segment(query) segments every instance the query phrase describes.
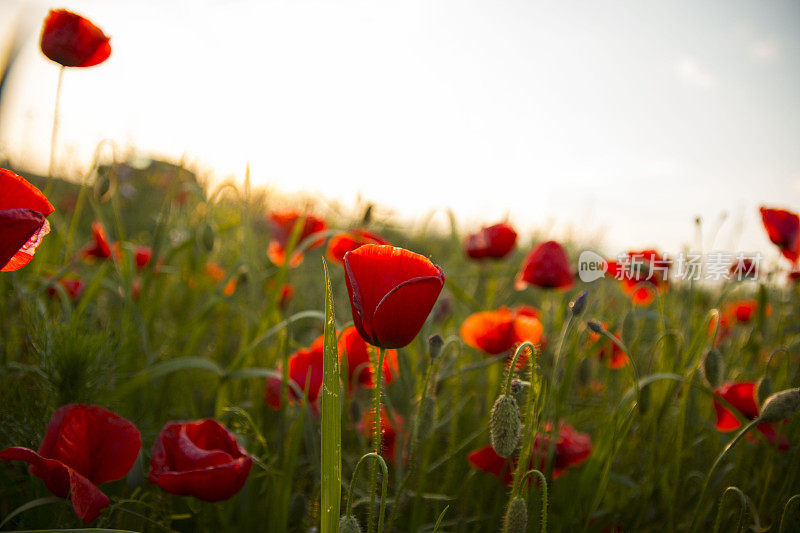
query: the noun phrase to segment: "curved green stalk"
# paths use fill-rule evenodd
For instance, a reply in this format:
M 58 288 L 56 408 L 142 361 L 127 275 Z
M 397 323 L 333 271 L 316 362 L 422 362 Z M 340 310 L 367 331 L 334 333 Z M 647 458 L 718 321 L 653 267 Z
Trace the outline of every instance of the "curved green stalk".
M 358 477 L 359 470 L 364 460 L 368 458 L 374 458 L 379 464 L 383 473 L 379 514 L 378 531 L 380 533 L 383 531 L 385 508 L 386 495 L 388 484 L 388 468 L 382 456 L 374 452 L 368 452 L 361 457 L 357 463 L 355 468 L 353 474 L 348 492 L 348 497 L 344 516 L 350 516 L 352 512 L 353 493 Z
M 738 495 L 740 503 L 739 512 L 738 525 L 736 531 L 738 533 L 742 531 L 746 508 L 747 510 L 747 500 L 743 492 L 735 486 L 729 486 L 723 493 L 721 497 L 719 506 L 714 525 L 713 533 L 718 533 L 719 531 L 725 499 L 728 493 L 734 493 Z
M 531 469 L 522 477 L 522 483 L 524 486 L 525 481 L 530 475 L 534 475 L 538 476 L 542 487 L 542 492 L 541 529 L 543 533 L 547 531 L 547 518 L 548 496 L 548 487 L 546 478 L 540 470 L 536 469 Z

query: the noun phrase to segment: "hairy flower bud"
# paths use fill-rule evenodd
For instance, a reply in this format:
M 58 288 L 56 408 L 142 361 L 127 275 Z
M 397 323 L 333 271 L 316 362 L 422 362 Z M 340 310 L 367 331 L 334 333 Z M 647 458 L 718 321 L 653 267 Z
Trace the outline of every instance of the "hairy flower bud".
M 527 506 L 525 500 L 519 496 L 514 496 L 509 502 L 504 519 L 503 533 L 525 533 L 527 530 Z
M 339 533 L 362 533 L 362 530 L 358 521 L 354 515 L 347 516 L 341 516 L 338 527 Z
M 434 334 L 429 337 L 428 340 L 429 353 L 431 358 L 434 359 L 439 356 L 441 352 L 444 345 L 444 341 L 439 334 Z
M 711 387 L 715 388 L 719 387 L 722 381 L 723 369 L 723 362 L 721 354 L 716 348 L 713 348 L 707 352 L 703 362 L 703 372 L 706 379 Z
M 512 396 L 504 394 L 498 397 L 492 409 L 490 420 L 490 438 L 491 444 L 494 450 L 499 456 L 507 458 L 511 456 L 518 446 L 519 442 L 521 424 L 519 408 L 516 399 Z
M 776 423 L 787 419 L 800 408 L 800 388 L 793 388 L 784 390 L 771 395 L 764 403 L 761 414 L 759 418 L 762 422 Z
M 605 327 L 600 323 L 596 321 L 592 320 L 586 322 L 587 326 L 592 332 L 598 334 L 602 334 L 604 330 L 605 332 Z
M 579 316 L 585 309 L 587 303 L 588 297 L 588 291 L 583 291 L 578 297 L 569 304 L 570 309 L 573 316 Z

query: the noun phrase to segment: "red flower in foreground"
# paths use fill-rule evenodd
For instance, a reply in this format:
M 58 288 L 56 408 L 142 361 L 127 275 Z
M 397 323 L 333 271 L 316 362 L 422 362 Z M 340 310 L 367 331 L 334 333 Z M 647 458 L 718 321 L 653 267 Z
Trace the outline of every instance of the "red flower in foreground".
M 581 464 L 591 455 L 592 449 L 591 437 L 587 434 L 578 432 L 571 425 L 561 422 L 560 431 L 555 450 L 553 470 L 553 477 L 557 478 L 570 468 Z M 490 445 L 471 452 L 467 459 L 472 467 L 491 474 L 501 480 L 507 486 L 512 486 L 514 470 L 516 470 L 518 458 L 506 459 L 499 456 Z M 547 422 L 544 433 L 538 433 L 535 438 L 528 469 L 535 468 L 543 470 L 545 466 L 545 462 L 552 438 L 549 432 L 552 431 L 552 424 Z
M 90 67 L 101 63 L 109 57 L 111 52 L 109 37 L 104 34 L 102 30 L 87 19 L 69 11 L 62 10 L 50 10 L 45 20 L 41 36 L 41 49 L 46 57 L 66 67 Z
M 603 335 L 599 333 L 595 333 L 590 331 L 589 338 L 591 349 L 596 349 L 599 359 L 605 363 L 610 369 L 619 369 L 629 364 L 629 359 L 626 353 L 613 342 Z M 619 332 L 612 335 L 620 341 Z M 607 328 L 607 324 L 603 323 L 603 326 Z
M 37 247 L 50 228 L 46 217 L 54 211 L 53 207 L 40 191 L 21 177 L 6 169 L 0 169 L 0 189 L 3 193 L 0 197 L 0 271 L 12 271 L 20 269 L 30 261 Z
M 756 402 L 756 388 L 753 382 L 741 382 L 739 383 L 726 383 L 714 391 L 716 396 L 723 399 L 750 421 L 759 417 L 760 410 Z M 718 431 L 727 432 L 738 429 L 741 425 L 740 420 L 715 397 L 714 404 L 717 419 L 715 424 Z M 756 429 L 763 434 L 767 441 L 782 451 L 788 449 L 789 443 L 788 438 L 781 436 L 780 441 L 777 441 L 777 433 L 775 429 L 775 424 L 765 423 L 757 424 Z
M 363 229 L 354 229 L 333 236 L 329 241 L 327 249 L 327 255 L 330 260 L 339 264 L 343 264 L 345 254 L 356 249 L 361 246 L 367 244 L 387 245 L 390 244 L 378 235 Z
M 351 392 L 356 386 L 371 388 L 375 387 L 373 368 L 369 358 L 369 346 L 361 337 L 354 326 L 350 326 L 343 331 L 338 342 L 338 347 L 340 362 L 340 368 L 343 368 L 345 359 L 347 364 L 349 388 Z M 396 349 L 385 350 L 383 365 L 383 378 L 385 385 L 391 384 L 395 375 L 399 375 L 398 356 Z
M 470 346 L 492 355 L 496 355 L 513 350 L 518 344 L 528 341 L 534 344 L 540 344 L 544 327 L 538 319 L 538 313 L 534 308 L 527 306 L 522 306 L 513 310 L 503 307 L 497 310 L 474 313 L 465 320 L 460 329 L 460 334 L 465 343 Z M 517 363 L 517 368 L 524 368 L 527 359 L 526 355 L 521 354 Z
M 398 427 L 393 427 L 385 407 L 381 406 L 381 455 L 393 463 L 396 458 L 397 441 L 398 433 L 402 429 L 403 419 L 399 415 L 395 414 L 393 418 Z M 370 408 L 365 413 L 358 427 L 364 436 L 371 441 L 374 425 L 374 410 Z
M 304 348 L 292 353 L 288 359 L 288 378 L 302 391 L 306 391 L 308 402 L 315 411 L 323 379 L 324 334 L 315 340 L 309 348 Z M 271 408 L 277 410 L 281 408 L 281 378 L 271 377 L 267 379 L 264 395 L 266 404 Z M 288 395 L 290 403 L 299 403 L 300 399 L 293 387 L 289 386 Z
M 533 285 L 544 288 L 568 289 L 574 284 L 574 275 L 566 251 L 557 241 L 547 241 L 539 244 L 531 251 L 525 259 L 515 282 L 515 288 L 520 291 L 529 285 Z
M 408 345 L 418 334 L 440 293 L 444 283 L 444 274 L 442 269 L 423 256 L 401 248 L 368 244 L 346 254 L 344 260 L 347 287 L 355 326 L 363 339 L 371 344 L 385 348 L 398 348 Z
M 515 245 L 517 237 L 517 233 L 509 224 L 503 223 L 499 223 L 494 225 L 482 228 L 479 232 L 468 235 L 465 244 L 465 251 L 469 258 L 476 259 L 493 258 L 498 259 L 502 258 L 509 254 L 513 249 Z
M 770 240 L 779 247 L 783 255 L 793 263 L 797 263 L 800 253 L 800 217 L 796 214 L 787 210 L 767 208 L 762 206 L 760 210 L 762 221 L 767 232 Z
M 0 459 L 7 461 L 16 460 L 30 463 L 29 472 L 44 481 L 46 486 L 54 495 L 64 498 L 69 496 L 78 517 L 87 525 L 97 518 L 102 510 L 109 505 L 109 498 L 98 489 L 96 485 L 120 479 L 128 473 L 137 458 L 141 446 L 140 433 L 131 422 L 105 409 L 93 405 L 70 404 L 61 407 L 55 411 L 48 424 L 46 434 L 37 453 L 27 448 L 13 447 L 0 452 Z
M 607 261 L 608 268 L 607 272 L 622 282 L 622 289 L 630 298 L 635 305 L 649 305 L 654 299 L 656 294 L 665 291 L 669 284 L 668 273 L 670 262 L 654 250 L 644 250 L 642 251 L 630 251 L 618 261 L 611 260 Z
M 112 250 L 104 227 L 101 222 L 94 221 L 91 226 L 92 236 L 92 241 L 85 245 L 82 251 L 82 256 L 86 258 L 91 257 L 102 259 L 106 259 L 111 257 Z
M 149 475 L 149 480 L 166 492 L 182 496 L 191 496 L 206 501 L 215 502 L 227 499 L 235 495 L 244 485 L 252 465 L 252 459 L 238 442 L 233 434 L 212 418 L 189 422 L 169 422 L 162 429 L 153 447 Z
M 269 215 L 268 219 L 272 232 L 273 238 L 268 246 L 267 255 L 271 262 L 277 265 L 283 265 L 286 260 L 286 249 L 295 226 L 300 220 L 302 225 L 297 242 L 297 246 L 311 235 L 327 230 L 325 221 L 312 215 L 301 215 L 295 211 L 287 211 L 285 212 L 274 212 Z M 288 266 L 294 267 L 299 265 L 303 259 L 303 253 L 294 252 Z M 311 244 L 310 248 L 315 248 L 323 245 L 324 239 L 318 239 Z

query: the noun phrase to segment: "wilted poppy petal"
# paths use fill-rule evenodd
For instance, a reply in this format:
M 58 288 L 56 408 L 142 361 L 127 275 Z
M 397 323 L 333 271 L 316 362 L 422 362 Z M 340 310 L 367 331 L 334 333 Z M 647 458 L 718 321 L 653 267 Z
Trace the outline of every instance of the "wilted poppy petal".
M 41 37 L 41 51 L 51 60 L 68 67 L 90 67 L 103 62 L 110 56 L 111 51 L 109 39 L 100 29 L 87 19 L 76 14 L 63 9 L 61 10 L 51 10 L 45 20 Z

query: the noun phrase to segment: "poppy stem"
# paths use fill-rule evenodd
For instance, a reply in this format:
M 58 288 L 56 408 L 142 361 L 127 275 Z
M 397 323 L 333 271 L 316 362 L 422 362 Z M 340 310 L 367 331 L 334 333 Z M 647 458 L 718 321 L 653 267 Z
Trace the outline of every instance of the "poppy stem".
M 388 484 L 388 468 L 383 457 L 374 452 L 368 452 L 359 459 L 354 469 L 350 485 L 348 491 L 348 497 L 344 516 L 350 516 L 352 513 L 353 491 L 357 481 L 360 468 L 364 460 L 370 458 L 374 458 L 379 464 L 383 473 L 383 478 L 381 490 L 381 495 L 379 515 L 378 531 L 382 533 L 384 520 L 386 495 Z
M 514 354 L 509 367 L 504 388 L 504 394 L 507 396 L 511 394 L 511 386 L 518 359 L 523 352 L 527 350 L 531 352 L 532 357 L 535 353 L 535 346 L 530 341 L 526 341 L 518 346 Z
M 60 65 L 56 90 L 53 121 L 48 171 L 48 180 L 45 192 L 45 196 L 48 196 L 52 189 L 52 182 L 55 163 L 55 153 L 60 110 L 60 99 L 65 68 L 66 67 Z
M 761 422 L 760 418 L 756 418 L 746 425 L 722 451 L 717 457 L 706 476 L 700 495 L 697 500 L 697 503 L 689 530 L 690 533 L 694 533 L 697 529 L 700 511 L 704 497 L 709 487 L 711 477 L 718 466 L 738 441 L 751 429 Z
M 737 493 L 740 502 L 738 524 L 736 531 L 738 532 L 742 531 L 745 514 L 747 507 L 747 501 L 743 492 L 738 488 L 734 486 L 729 486 L 723 493 L 721 497 L 719 506 L 714 525 L 713 533 L 718 533 L 720 529 L 720 525 L 726 496 L 730 493 Z
M 381 451 L 381 394 L 383 373 L 382 371 L 385 352 L 384 348 L 372 346 L 371 351 L 373 362 L 373 373 L 375 384 L 373 399 L 373 424 L 372 447 L 375 453 L 380 455 Z M 373 463 L 370 472 L 370 477 L 368 489 L 370 496 L 370 501 L 368 517 L 368 533 L 373 533 L 374 509 L 377 481 L 377 469 Z
M 540 481 L 542 489 L 542 499 L 541 522 L 541 531 L 544 533 L 547 529 L 547 519 L 548 497 L 548 486 L 545 475 L 539 469 L 531 469 L 523 477 L 522 482 L 523 484 L 528 477 L 532 475 L 536 475 Z

